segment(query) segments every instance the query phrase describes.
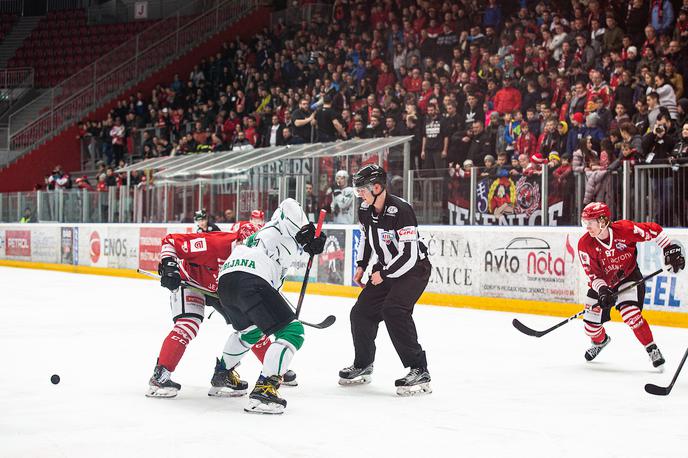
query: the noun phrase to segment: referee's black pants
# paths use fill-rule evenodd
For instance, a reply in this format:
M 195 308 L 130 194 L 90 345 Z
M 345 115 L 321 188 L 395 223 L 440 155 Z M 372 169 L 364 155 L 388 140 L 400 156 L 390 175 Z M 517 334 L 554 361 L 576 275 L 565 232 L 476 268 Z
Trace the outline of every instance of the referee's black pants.
M 380 321 L 384 321 L 393 344 L 402 362 L 405 367 L 427 367 L 426 355 L 418 341 L 417 332 L 412 316 L 414 306 L 427 286 L 431 271 L 431 265 L 427 257 L 415 265 L 410 271 L 398 278 L 388 278 L 376 286 L 369 281 L 359 296 L 350 313 L 351 327 L 355 351 L 354 367 L 362 368 L 374 362 L 376 349 L 375 342 Z

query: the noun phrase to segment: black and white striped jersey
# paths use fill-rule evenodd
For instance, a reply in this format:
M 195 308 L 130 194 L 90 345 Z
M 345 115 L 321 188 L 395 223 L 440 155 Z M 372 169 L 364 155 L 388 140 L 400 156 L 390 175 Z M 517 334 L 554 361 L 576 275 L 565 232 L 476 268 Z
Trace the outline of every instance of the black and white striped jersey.
M 378 262 L 373 270 L 380 271 L 382 277 L 398 278 L 413 268 L 419 260 L 427 259 L 427 247 L 420 238 L 416 216 L 414 210 L 408 202 L 394 195 L 388 194 L 381 214 L 375 214 L 374 207 L 363 202 L 359 208 L 359 219 L 361 226 L 361 236 L 358 249 L 357 265 L 365 269 L 370 261 L 373 249 L 377 256 Z

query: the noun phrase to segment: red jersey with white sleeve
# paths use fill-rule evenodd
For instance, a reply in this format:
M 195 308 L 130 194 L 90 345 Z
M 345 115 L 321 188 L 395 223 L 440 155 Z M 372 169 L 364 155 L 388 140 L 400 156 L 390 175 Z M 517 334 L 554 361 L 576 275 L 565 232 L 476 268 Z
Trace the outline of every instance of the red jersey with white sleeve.
M 255 231 L 252 224 L 246 220 L 232 225 L 229 232 L 221 232 L 217 231 L 185 234 L 168 234 L 162 239 L 161 254 L 161 259 L 168 257 L 173 257 L 179 260 L 179 267 L 181 278 L 188 283 L 201 289 L 213 293 L 217 291 L 217 276 L 220 268 L 231 254 L 232 250 L 240 236 L 241 229 L 246 226 L 250 226 Z
M 581 263 L 589 279 L 589 286 L 596 291 L 601 287 L 606 285 L 612 288 L 618 285 L 633 272 L 637 269 L 637 253 L 636 244 L 654 240 L 661 249 L 670 244 L 670 240 L 664 232 L 661 226 L 655 223 L 641 223 L 628 220 L 619 220 L 611 223 L 608 228 L 609 232 L 609 239 L 605 241 L 592 237 L 587 233 L 578 241 L 578 252 Z

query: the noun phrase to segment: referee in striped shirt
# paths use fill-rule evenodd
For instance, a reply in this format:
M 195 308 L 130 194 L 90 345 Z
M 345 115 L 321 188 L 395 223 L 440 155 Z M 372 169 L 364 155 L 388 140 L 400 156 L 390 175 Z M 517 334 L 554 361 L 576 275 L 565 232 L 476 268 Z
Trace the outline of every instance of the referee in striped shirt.
M 427 286 L 431 271 L 425 244 L 419 238 L 416 216 L 410 204 L 399 197 L 386 193 L 386 172 L 379 165 L 367 165 L 354 175 L 353 184 L 363 201 L 359 209 L 359 218 L 362 233 L 358 250 L 357 268 L 353 280 L 363 288 L 350 314 L 355 356 L 354 365 L 340 371 L 340 384 L 366 383 L 370 381 L 376 348 L 375 342 L 380 322 L 384 321 L 393 344 L 404 366 L 410 368 L 409 374 L 395 382 L 398 394 L 416 394 L 400 392 L 401 388 L 420 385 L 429 388 L 430 376 L 427 369 L 426 355 L 419 343 L 412 315 L 415 304 Z M 374 252 L 377 258 L 366 286 L 359 284 Z

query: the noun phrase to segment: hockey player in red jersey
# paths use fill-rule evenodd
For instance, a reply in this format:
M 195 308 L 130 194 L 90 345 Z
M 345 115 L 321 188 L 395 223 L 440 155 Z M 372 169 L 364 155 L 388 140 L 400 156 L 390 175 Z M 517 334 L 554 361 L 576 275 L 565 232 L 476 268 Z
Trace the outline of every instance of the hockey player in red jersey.
M 174 397 L 181 386 L 171 380 L 171 374 L 181 359 L 190 341 L 196 337 L 204 317 L 205 306 L 211 306 L 217 309 L 218 299 L 214 296 L 203 294 L 203 291 L 215 294 L 217 290 L 217 276 L 219 269 L 231 253 L 233 246 L 242 242 L 256 232 L 257 228 L 250 222 L 235 223 L 230 232 L 207 232 L 192 234 L 168 234 L 162 241 L 160 267 L 161 285 L 171 290 L 170 302 L 174 325 L 173 329 L 164 340 L 153 375 L 149 383 L 148 397 Z M 247 385 L 232 368 L 228 369 L 218 359 L 208 396 L 239 396 L 246 393 Z M 271 343 L 267 337 L 258 341 L 251 349 L 261 362 Z M 291 385 L 296 385 L 294 372 L 288 376 Z M 193 287 L 181 286 L 182 281 Z
M 584 325 L 586 334 L 591 337 L 592 347 L 585 352 L 586 361 L 592 361 L 611 340 L 602 325 L 610 319 L 611 308 L 616 307 L 625 323 L 631 328 L 638 339 L 644 346 L 652 362 L 653 366 L 662 370 L 665 361 L 653 338 L 649 324 L 642 315 L 645 287 L 643 283 L 616 296 L 616 292 L 636 281 L 643 278 L 636 261 L 637 253 L 635 244 L 654 240 L 663 251 L 666 263 L 676 273 L 685 267 L 685 260 L 678 245 L 672 243 L 657 223 L 642 223 L 626 220 L 610 222 L 611 213 L 606 203 L 594 202 L 587 205 L 582 212 L 582 223 L 588 232 L 579 240 L 578 250 L 581 263 L 589 279 L 590 288 L 585 299 Z
M 265 222 L 265 214 L 262 210 L 258 209 L 254 209 L 251 213 L 249 222 L 250 221 L 257 229 L 261 229 L 264 226 Z

